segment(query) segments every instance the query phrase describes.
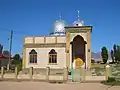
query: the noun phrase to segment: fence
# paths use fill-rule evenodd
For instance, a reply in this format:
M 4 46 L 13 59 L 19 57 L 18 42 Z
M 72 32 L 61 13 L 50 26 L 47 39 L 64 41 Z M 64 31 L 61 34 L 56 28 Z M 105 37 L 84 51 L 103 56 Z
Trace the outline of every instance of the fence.
M 67 68 L 59 69 L 50 69 L 49 67 L 43 68 L 34 68 L 30 67 L 32 68 L 23 69 L 22 71 L 18 72 L 18 68 L 16 66 L 15 71 L 14 73 L 6 73 L 3 66 L 2 68 L 1 66 L 1 72 L 0 79 L 3 80 L 15 80 L 20 81 L 27 80 L 31 80 L 36 81 L 34 80 L 40 81 L 55 82 L 66 82 L 67 80 L 67 75 L 68 73 Z
M 4 70 L 4 67 L 1 67 L 0 81 L 1 80 L 14 80 L 21 81 L 25 80 L 38 81 L 55 82 L 67 82 L 68 80 L 68 70 L 67 68 L 59 69 L 53 69 L 48 67 L 44 68 L 26 68 L 19 72 L 17 67 L 16 67 L 14 72 L 10 73 L 9 73 Z M 80 75 L 79 72 L 75 73 L 74 76 L 75 81 L 80 82 L 85 82 L 90 81 L 94 82 L 95 81 L 99 81 L 108 80 L 108 77 L 112 76 L 110 75 L 114 76 L 112 75 L 116 76 L 115 72 L 117 72 L 117 76 L 120 76 L 120 70 L 116 71 L 118 70 L 115 70 L 116 66 L 115 65 L 114 69 L 113 66 L 109 67 L 111 66 L 108 65 L 103 68 L 94 68 L 88 69 L 80 68 Z M 120 69 L 118 65 L 117 67 Z M 101 72 L 102 74 L 99 73 Z M 112 68 L 113 68 L 112 70 L 111 68 Z M 118 79 L 117 77 L 116 79 Z M 79 79 L 81 80 L 78 80 Z

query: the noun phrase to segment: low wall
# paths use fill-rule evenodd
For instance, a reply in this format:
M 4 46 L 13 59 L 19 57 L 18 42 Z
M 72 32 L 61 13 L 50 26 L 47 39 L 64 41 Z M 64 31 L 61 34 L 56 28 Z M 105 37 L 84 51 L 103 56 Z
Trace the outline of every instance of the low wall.
M 90 82 L 89 81 L 95 82 L 94 81 L 96 82 L 99 81 L 97 82 L 102 81 L 106 80 L 106 77 L 104 76 L 85 76 L 85 81 L 88 82 L 86 81 Z
M 26 69 L 27 73 L 21 71 L 20 74 L 18 71 L 17 73 L 17 68 L 15 69 L 15 73 L 4 73 L 4 68 L 2 68 L 2 73 L 0 75 L 0 80 L 4 80 L 2 81 L 7 80 L 16 80 L 21 81 L 26 80 L 41 81 L 54 82 L 52 81 L 57 82 L 57 81 L 60 82 L 66 82 L 67 80 L 67 69 L 66 68 L 55 70 L 57 69 L 53 70 L 55 69 L 51 69 L 47 67 L 46 70 L 45 68 L 43 72 L 43 69 L 38 69 L 36 74 L 34 70 L 33 72 L 34 69 L 33 68 L 29 68 L 28 71 Z M 42 74 L 41 72 L 42 70 Z M 55 74 L 56 73 L 58 74 Z
M 68 74 L 68 70 L 67 68 L 59 69 L 52 69 L 48 67 L 47 67 L 43 69 L 33 69 L 32 67 L 19 72 L 18 71 L 16 67 L 15 69 L 15 73 L 4 73 L 4 68 L 2 67 L 1 69 L 0 80 L 22 80 L 20 81 L 27 80 L 39 81 L 54 82 L 66 82 L 72 80 L 70 81 L 74 80 L 70 77 L 69 79 Z M 99 76 L 93 76 L 91 70 L 86 70 L 83 68 L 81 68 L 81 72 L 80 77 L 77 77 L 79 78 L 75 80 L 77 81 L 84 82 L 91 81 L 95 82 L 97 81 L 101 81 L 108 80 L 108 77 L 110 77 L 110 66 L 107 65 L 106 70 L 105 75 Z M 79 75 L 78 73 L 77 75 Z M 78 80 L 79 79 L 81 80 Z

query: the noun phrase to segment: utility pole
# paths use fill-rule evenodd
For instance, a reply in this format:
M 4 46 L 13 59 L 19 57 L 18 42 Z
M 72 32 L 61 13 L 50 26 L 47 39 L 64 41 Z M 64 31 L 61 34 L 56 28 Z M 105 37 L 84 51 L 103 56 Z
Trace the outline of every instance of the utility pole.
M 12 44 L 13 32 L 13 30 L 12 29 L 10 33 L 10 37 L 9 41 L 10 39 L 9 50 L 9 59 L 7 69 L 8 71 L 10 68 L 11 60 L 11 56 Z

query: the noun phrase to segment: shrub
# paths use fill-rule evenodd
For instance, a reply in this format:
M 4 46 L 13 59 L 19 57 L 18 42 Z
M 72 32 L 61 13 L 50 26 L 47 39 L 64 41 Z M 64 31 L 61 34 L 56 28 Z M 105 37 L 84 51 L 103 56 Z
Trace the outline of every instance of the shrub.
M 96 61 L 97 64 L 100 64 L 102 62 L 100 61 Z
M 68 72 L 68 75 L 71 75 L 71 72 Z
M 108 78 L 107 82 L 115 82 L 116 80 L 116 79 L 112 77 L 108 77 Z
M 22 62 L 20 62 L 17 67 L 18 68 L 18 72 L 22 70 Z
M 94 61 L 92 58 L 91 63 L 95 63 L 95 59 Z

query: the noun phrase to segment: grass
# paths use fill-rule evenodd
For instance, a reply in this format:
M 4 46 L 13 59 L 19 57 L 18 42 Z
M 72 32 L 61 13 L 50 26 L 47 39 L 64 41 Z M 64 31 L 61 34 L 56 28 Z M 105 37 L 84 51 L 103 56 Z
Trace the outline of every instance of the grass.
M 96 64 L 92 64 L 91 67 L 94 68 L 96 67 L 105 68 L 106 64 L 100 64 L 94 63 Z

